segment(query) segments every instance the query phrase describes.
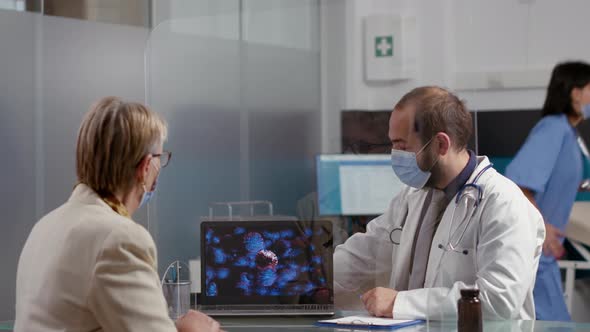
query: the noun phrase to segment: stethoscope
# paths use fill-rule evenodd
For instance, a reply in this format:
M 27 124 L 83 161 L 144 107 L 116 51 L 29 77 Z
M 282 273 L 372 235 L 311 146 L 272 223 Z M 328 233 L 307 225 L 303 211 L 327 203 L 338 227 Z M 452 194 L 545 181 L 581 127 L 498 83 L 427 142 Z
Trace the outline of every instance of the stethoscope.
M 489 169 L 493 167 L 493 164 L 489 164 L 482 169 L 476 176 L 473 181 L 462 186 L 457 193 L 455 200 L 456 205 L 451 218 L 451 224 L 449 227 L 449 234 L 448 238 L 449 240 L 446 246 L 439 244 L 438 248 L 444 251 L 454 251 L 466 255 L 470 252 L 466 249 L 462 249 L 458 246 L 467 230 L 472 218 L 483 199 L 483 189 L 481 185 L 477 184 L 477 182 L 482 175 Z M 474 209 L 468 219 L 466 224 L 457 240 L 453 243 L 452 239 L 458 231 L 458 228 L 451 234 L 454 221 L 454 215 L 456 208 L 462 198 L 468 196 L 466 192 L 470 189 L 475 190 L 477 193 L 474 205 Z M 405 218 L 404 223 L 399 227 L 394 228 L 389 235 L 390 240 L 395 246 L 400 244 L 402 230 L 405 224 Z M 397 242 L 394 238 L 395 234 L 397 237 Z

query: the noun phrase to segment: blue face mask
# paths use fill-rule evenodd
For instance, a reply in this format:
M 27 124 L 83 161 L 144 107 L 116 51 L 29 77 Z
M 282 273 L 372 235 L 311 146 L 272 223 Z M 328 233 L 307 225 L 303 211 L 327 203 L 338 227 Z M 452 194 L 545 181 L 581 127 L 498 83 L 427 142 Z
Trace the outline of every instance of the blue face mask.
M 140 208 L 149 203 L 149 202 L 154 195 L 156 190 L 157 184 L 157 176 L 151 190 L 152 191 L 148 191 L 144 183 L 143 187 L 144 191 L 139 207 Z
M 590 119 L 590 104 L 587 104 L 582 106 L 582 111 L 583 119 L 585 120 Z
M 420 169 L 417 163 L 417 153 L 401 150 L 392 149 L 391 156 L 392 167 L 394 172 L 400 180 L 400 181 L 409 186 L 414 188 L 421 189 L 425 186 L 431 175 L 431 171 L 424 171 Z M 418 153 L 418 154 L 432 141 L 432 137 Z
M 149 203 L 149 202 L 154 195 L 156 188 L 156 186 L 155 185 L 152 191 L 149 191 L 145 190 L 145 185 L 144 187 L 144 191 L 139 207 L 140 208 Z

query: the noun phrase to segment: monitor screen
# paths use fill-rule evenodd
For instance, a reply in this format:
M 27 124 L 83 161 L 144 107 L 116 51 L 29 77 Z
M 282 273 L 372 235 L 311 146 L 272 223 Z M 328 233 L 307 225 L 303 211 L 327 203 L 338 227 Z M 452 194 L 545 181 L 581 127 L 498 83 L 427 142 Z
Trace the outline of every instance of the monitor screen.
M 324 216 L 333 215 L 343 215 L 347 216 L 362 215 L 378 215 L 384 213 L 391 200 L 401 189 L 403 185 L 392 170 L 390 155 L 378 154 L 370 154 L 368 155 L 320 155 L 316 157 L 317 167 L 317 185 L 319 214 Z
M 216 221 L 201 223 L 202 254 L 202 286 L 204 291 L 203 304 L 331 304 L 333 300 L 333 286 L 332 257 L 333 253 L 332 226 L 329 221 Z

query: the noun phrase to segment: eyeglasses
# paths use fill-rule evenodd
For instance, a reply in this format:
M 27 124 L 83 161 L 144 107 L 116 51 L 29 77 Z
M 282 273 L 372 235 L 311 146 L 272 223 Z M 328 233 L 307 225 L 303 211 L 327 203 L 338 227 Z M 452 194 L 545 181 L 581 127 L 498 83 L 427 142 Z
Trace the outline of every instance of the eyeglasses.
M 152 154 L 153 157 L 159 157 L 160 159 L 160 165 L 162 168 L 166 167 L 169 163 L 171 159 L 171 152 L 167 151 L 164 151 L 160 154 Z

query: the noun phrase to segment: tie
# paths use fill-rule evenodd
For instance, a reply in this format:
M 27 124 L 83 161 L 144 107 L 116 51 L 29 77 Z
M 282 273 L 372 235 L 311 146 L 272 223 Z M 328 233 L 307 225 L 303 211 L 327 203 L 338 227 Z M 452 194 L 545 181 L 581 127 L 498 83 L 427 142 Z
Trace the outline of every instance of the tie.
M 443 191 L 432 188 L 430 201 L 426 200 L 427 210 L 423 217 L 419 222 L 417 229 L 415 238 L 409 285 L 410 290 L 424 287 L 425 278 L 429 255 L 434 233 L 448 204 L 448 201 Z

